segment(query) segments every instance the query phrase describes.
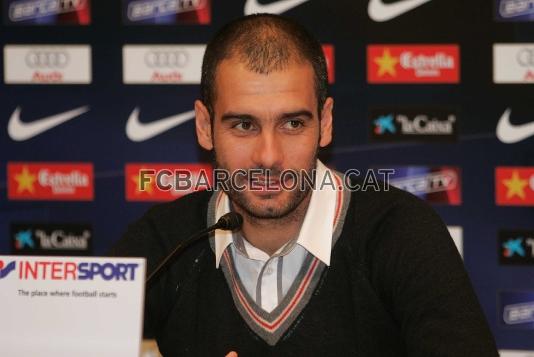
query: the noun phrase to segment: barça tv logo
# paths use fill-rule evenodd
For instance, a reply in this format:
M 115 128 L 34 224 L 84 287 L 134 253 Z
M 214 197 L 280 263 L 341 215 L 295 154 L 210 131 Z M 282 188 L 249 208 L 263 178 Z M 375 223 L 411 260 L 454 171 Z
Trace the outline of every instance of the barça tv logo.
M 497 21 L 513 21 L 517 22 L 528 21 L 534 21 L 534 2 L 530 0 L 496 0 L 495 13 Z
M 89 25 L 91 21 L 90 0 L 5 0 L 3 8 L 4 18 L 4 24 L 9 25 Z
M 499 293 L 499 305 L 501 316 L 500 321 L 502 325 L 509 327 L 529 329 L 534 329 L 534 291 L 504 291 Z
M 420 166 L 403 166 L 399 167 L 387 167 L 394 170 L 394 174 L 390 176 L 390 184 L 398 188 L 411 193 L 428 202 L 437 204 L 460 205 L 462 201 L 461 198 L 461 173 L 459 167 L 445 166 L 434 167 Z
M 191 24 L 202 24 L 200 25 L 210 24 L 211 20 L 211 0 L 122 0 L 122 11 L 123 23 L 127 25 L 168 25 Z

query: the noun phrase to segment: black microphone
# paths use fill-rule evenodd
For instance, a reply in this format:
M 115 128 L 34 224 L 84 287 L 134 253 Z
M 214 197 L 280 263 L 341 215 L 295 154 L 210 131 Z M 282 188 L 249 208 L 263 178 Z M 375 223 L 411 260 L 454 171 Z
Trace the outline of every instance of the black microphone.
M 176 246 L 174 250 L 166 256 L 147 278 L 145 282 L 147 287 L 154 279 L 169 263 L 172 259 L 180 254 L 188 247 L 202 238 L 209 233 L 217 229 L 228 230 L 234 230 L 240 228 L 243 222 L 243 218 L 238 212 L 230 212 L 220 217 L 217 223 L 198 232 Z
M 240 228 L 243 222 L 243 218 L 242 215 L 236 212 L 230 212 L 220 217 L 217 223 L 213 226 L 211 227 L 215 227 L 214 229 L 230 230 L 234 230 Z

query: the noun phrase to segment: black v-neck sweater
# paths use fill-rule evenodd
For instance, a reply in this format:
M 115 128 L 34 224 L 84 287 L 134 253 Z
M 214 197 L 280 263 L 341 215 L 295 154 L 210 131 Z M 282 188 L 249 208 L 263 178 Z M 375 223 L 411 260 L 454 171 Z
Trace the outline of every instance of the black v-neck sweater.
M 445 226 L 434 211 L 422 201 L 407 193 L 391 188 L 387 191 L 353 192 L 340 236 L 332 250 L 331 265 L 323 270 L 309 301 L 275 345 L 271 346 L 250 329 L 234 303 L 231 290 L 222 270 L 215 268 L 215 257 L 207 239 L 189 248 L 146 292 L 144 336 L 156 337 L 162 356 L 224 356 L 231 351 L 236 351 L 240 357 L 278 356 L 441 357 L 498 357 L 494 341 L 456 248 Z M 155 206 L 131 226 L 110 253 L 115 256 L 146 256 L 148 273 L 181 241 L 205 227 L 209 200 L 212 192 L 201 192 L 189 195 L 175 201 Z

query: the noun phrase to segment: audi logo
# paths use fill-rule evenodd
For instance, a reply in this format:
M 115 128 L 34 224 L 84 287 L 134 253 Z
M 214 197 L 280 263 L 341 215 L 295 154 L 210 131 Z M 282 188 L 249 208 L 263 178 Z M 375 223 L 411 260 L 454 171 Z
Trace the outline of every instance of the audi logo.
M 162 50 L 160 51 L 150 51 L 145 54 L 145 62 L 147 66 L 152 68 L 171 67 L 184 67 L 189 62 L 189 58 L 188 54 L 184 51 L 177 50 L 175 51 L 168 51 Z
M 524 67 L 534 67 L 534 47 L 530 47 L 532 48 L 523 48 L 518 52 L 517 56 L 517 60 L 520 65 Z
M 46 51 L 30 51 L 26 56 L 25 60 L 27 65 L 32 68 L 62 68 L 66 67 L 69 62 L 69 56 L 67 52 L 63 51 Z

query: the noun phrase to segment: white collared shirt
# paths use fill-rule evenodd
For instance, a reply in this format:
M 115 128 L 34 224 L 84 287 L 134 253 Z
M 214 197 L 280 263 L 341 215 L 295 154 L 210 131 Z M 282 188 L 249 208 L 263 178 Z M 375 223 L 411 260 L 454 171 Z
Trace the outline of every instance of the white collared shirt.
M 271 312 L 281 301 L 293 283 L 307 255 L 311 254 L 329 266 L 332 245 L 333 225 L 335 213 L 337 194 L 335 188 L 330 185 L 322 186 L 318 184 L 324 181 L 327 174 L 333 179 L 335 174 L 317 159 L 316 189 L 312 191 L 310 202 L 302 225 L 297 238 L 287 243 L 271 256 L 252 245 L 236 232 L 215 230 L 215 249 L 216 265 L 218 269 L 223 252 L 229 247 L 233 256 L 238 274 L 249 295 L 267 312 Z M 230 210 L 230 202 L 228 196 L 222 191 L 222 196 L 217 206 L 215 221 Z

